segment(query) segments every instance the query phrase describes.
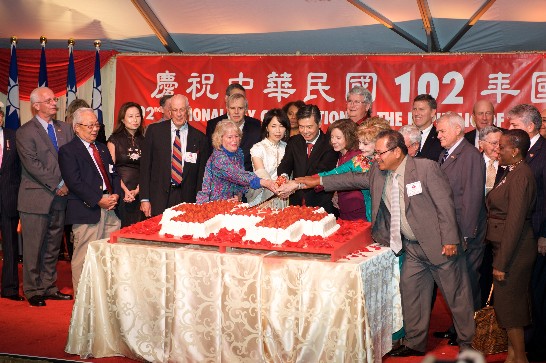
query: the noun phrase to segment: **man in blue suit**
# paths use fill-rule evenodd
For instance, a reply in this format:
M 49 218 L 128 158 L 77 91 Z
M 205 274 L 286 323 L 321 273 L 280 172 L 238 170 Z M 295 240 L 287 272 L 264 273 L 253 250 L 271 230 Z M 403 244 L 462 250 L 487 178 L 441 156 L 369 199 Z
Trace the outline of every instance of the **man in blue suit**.
M 73 224 L 74 246 L 73 257 L 71 262 L 73 287 L 76 292 L 83 266 L 87 248 L 89 242 L 108 237 L 110 233 L 120 228 L 120 221 L 115 212 L 121 190 L 120 178 L 114 170 L 112 158 L 105 144 L 95 142 L 100 126 L 92 109 L 88 108 L 80 108 L 74 114 L 74 127 L 77 137 L 59 150 L 59 164 L 63 178 L 70 191 L 68 198 L 66 217 L 66 224 Z

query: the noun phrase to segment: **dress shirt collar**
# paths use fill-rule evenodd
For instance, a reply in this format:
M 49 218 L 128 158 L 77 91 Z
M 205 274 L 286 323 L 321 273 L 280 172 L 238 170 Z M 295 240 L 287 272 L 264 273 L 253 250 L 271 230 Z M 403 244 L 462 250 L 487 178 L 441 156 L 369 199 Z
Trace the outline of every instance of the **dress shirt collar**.
M 530 139 L 530 147 L 529 149 L 533 147 L 534 145 L 538 140 L 541 136 L 540 134 L 537 134 Z
M 427 128 L 421 131 L 421 141 L 420 150 L 421 150 L 428 137 L 433 126 L 432 122 Z
M 35 117 L 46 131 L 49 124 L 52 124 L 53 126 L 53 122 L 52 121 L 48 122 L 43 119 L 37 115 Z M 55 130 L 54 126 L 53 129 L 54 130 Z
M 176 133 L 177 130 L 184 131 L 188 129 L 188 124 L 187 122 L 179 128 L 172 122 L 172 118 L 171 120 L 171 131 L 172 133 Z
M 451 155 L 454 150 L 459 146 L 462 141 L 463 141 L 464 137 L 461 137 L 452 147 L 448 149 L 448 156 Z
M 306 141 L 306 144 L 312 144 L 314 145 L 320 136 L 320 129 L 316 137 L 311 141 Z

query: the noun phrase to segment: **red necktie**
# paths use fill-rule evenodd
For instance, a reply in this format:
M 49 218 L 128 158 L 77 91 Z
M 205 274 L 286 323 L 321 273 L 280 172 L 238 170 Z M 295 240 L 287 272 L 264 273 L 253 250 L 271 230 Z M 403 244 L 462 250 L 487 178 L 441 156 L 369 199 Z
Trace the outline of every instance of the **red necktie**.
M 181 149 L 180 130 L 176 130 L 176 133 L 174 141 L 171 161 L 171 178 L 172 182 L 176 185 L 180 185 L 182 181 L 182 158 Z
M 93 156 L 96 163 L 102 176 L 103 181 L 106 185 L 107 189 L 110 194 L 113 194 L 113 189 L 109 179 L 105 168 L 101 158 L 98 150 L 95 144 L 90 144 L 90 148 L 91 148 L 93 152 Z
M 313 146 L 313 144 L 311 143 L 307 143 L 307 155 L 309 159 Z

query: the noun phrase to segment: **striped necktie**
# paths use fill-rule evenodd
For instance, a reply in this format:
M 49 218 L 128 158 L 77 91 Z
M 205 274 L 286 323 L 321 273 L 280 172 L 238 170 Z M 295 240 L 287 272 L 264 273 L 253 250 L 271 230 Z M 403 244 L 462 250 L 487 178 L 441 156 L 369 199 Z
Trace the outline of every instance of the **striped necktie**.
M 181 150 L 180 131 L 181 130 L 177 129 L 175 138 L 173 143 L 171 163 L 171 180 L 173 184 L 178 185 L 182 182 L 182 155 Z
M 440 165 L 442 165 L 447 159 L 449 155 L 449 150 L 446 149 L 442 158 L 440 162 Z

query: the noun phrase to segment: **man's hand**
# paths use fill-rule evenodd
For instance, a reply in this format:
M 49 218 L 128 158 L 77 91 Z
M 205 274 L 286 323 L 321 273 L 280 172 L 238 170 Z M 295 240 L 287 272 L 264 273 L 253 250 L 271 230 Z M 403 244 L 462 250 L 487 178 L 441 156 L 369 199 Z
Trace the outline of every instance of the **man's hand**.
M 140 205 L 140 210 L 144 213 L 145 217 L 151 217 L 151 203 L 147 201 L 142 201 Z
M 103 209 L 109 210 L 113 210 L 116 207 L 118 198 L 120 197 L 116 194 L 112 194 L 114 195 L 103 195 L 103 197 L 99 200 L 98 205 Z
M 494 268 L 493 269 L 493 277 L 498 281 L 504 281 L 505 279 L 505 272 L 500 271 Z
M 539 237 L 538 242 L 538 253 L 542 254 L 544 257 L 546 254 L 546 238 L 544 237 Z
M 67 184 L 63 184 L 63 186 L 61 188 L 57 189 L 56 194 L 59 196 L 64 196 L 68 195 L 69 191 L 66 185 Z
M 293 180 L 289 180 L 278 188 L 277 191 L 280 198 L 285 199 L 289 197 L 292 194 L 298 189 L 298 183 Z
M 448 245 L 444 245 L 442 249 L 442 254 L 446 256 L 447 257 L 449 257 L 457 255 L 457 245 L 449 244 Z
M 320 177 L 317 175 L 313 175 L 315 176 L 311 176 L 299 177 L 295 179 L 296 182 L 301 183 L 305 185 L 305 188 L 313 188 L 320 185 Z

